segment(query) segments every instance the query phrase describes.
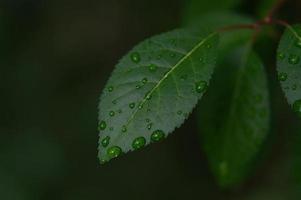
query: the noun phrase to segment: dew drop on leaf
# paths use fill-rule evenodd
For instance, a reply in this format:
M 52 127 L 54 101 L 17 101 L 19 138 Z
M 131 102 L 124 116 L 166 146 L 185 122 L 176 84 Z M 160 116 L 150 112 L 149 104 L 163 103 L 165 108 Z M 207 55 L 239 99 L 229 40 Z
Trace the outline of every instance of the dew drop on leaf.
M 115 89 L 114 88 L 113 86 L 109 86 L 108 89 L 109 92 L 111 92 Z
M 135 52 L 131 54 L 131 58 L 132 62 L 137 63 L 141 62 L 140 61 L 140 54 L 136 52 Z
M 281 81 L 286 81 L 287 79 L 287 74 L 285 73 L 279 73 L 278 76 L 278 80 Z
M 151 135 L 151 141 L 154 142 L 158 142 L 162 140 L 163 138 L 164 140 L 165 134 L 162 130 L 158 130 L 154 131 Z
M 137 150 L 143 148 L 144 147 L 146 143 L 146 139 L 143 137 L 139 137 L 135 139 L 134 140 L 132 144 L 133 149 Z
M 148 80 L 147 78 L 143 78 L 142 81 L 143 84 L 145 84 L 149 81 Z
M 204 81 L 200 81 L 195 84 L 195 89 L 197 93 L 202 93 L 206 91 L 208 86 L 207 84 L 208 83 Z
M 115 106 L 117 104 L 117 100 L 113 100 L 112 102 Z
M 187 75 L 183 75 L 179 78 L 183 81 L 185 81 L 187 79 Z
M 292 90 L 296 91 L 295 90 L 297 89 L 297 85 L 295 83 L 292 87 Z
M 122 126 L 121 132 L 122 131 L 123 133 L 127 132 L 127 130 L 126 126 Z
M 115 116 L 115 112 L 114 111 L 110 111 L 109 114 L 111 117 Z
M 157 66 L 153 64 L 152 64 L 148 67 L 150 72 L 156 72 L 157 68 Z
M 209 49 L 213 46 L 210 44 L 208 44 L 206 45 L 207 49 Z
M 101 121 L 99 124 L 99 130 L 105 130 L 107 126 L 106 122 L 105 121 Z
M 147 125 L 147 129 L 150 130 L 152 129 L 153 124 L 151 123 Z
M 135 103 L 130 103 L 129 106 L 131 109 L 135 108 Z
M 116 146 L 114 146 L 110 147 L 107 151 L 107 155 L 108 155 L 110 159 L 118 157 L 122 152 L 122 149 L 120 147 Z
M 178 115 L 182 115 L 183 112 L 180 110 L 178 111 L 177 112 Z
M 282 60 L 285 58 L 285 54 L 283 53 L 278 53 L 278 57 L 281 61 Z
M 106 136 L 101 142 L 101 143 L 103 147 L 107 147 L 108 146 L 110 141 L 110 137 L 108 136 Z
M 300 117 L 301 115 L 301 100 L 298 100 L 294 102 L 293 107 L 294 112 L 298 114 Z
M 300 59 L 300 57 L 296 55 L 292 54 L 289 56 L 288 62 L 289 60 L 289 64 L 295 65 L 299 63 Z
M 140 85 L 136 85 L 136 89 L 140 89 L 142 87 Z

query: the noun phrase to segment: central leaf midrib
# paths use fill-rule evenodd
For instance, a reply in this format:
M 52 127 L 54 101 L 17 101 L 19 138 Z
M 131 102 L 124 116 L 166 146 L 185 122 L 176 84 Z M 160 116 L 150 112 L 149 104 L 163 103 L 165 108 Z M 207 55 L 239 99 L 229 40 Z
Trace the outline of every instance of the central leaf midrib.
M 185 56 L 181 59 L 172 67 L 171 68 L 169 72 L 165 74 L 161 80 L 156 84 L 148 94 L 149 95 L 151 96 L 160 85 L 168 78 L 170 74 L 172 74 L 174 70 L 178 67 L 187 59 L 200 47 L 210 38 L 217 34 L 215 31 L 214 33 L 212 33 L 208 36 L 196 44 Z M 135 117 L 138 112 L 139 112 L 139 108 L 136 108 L 135 112 L 132 114 L 128 121 L 126 125 L 127 128 L 129 124 L 130 124 Z M 147 102 L 147 98 L 145 96 L 139 105 L 142 106 Z

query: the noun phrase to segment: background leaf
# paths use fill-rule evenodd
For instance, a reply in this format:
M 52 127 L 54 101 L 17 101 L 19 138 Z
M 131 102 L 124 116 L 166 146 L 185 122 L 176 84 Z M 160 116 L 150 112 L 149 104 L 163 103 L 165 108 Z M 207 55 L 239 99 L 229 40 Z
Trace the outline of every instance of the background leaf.
M 216 0 L 205 1 L 199 0 L 189 0 L 184 2 L 186 3 L 184 6 L 182 21 L 185 23 L 189 22 L 192 19 L 208 13 L 219 11 L 225 11 L 233 9 L 241 3 L 241 0 L 222 0 L 224 1 Z
M 268 132 L 269 118 L 269 112 L 268 91 L 265 71 L 261 62 L 255 54 L 246 49 L 239 49 L 228 56 L 222 64 L 218 65 L 216 73 L 214 76 L 209 92 L 203 100 L 199 110 L 199 124 L 203 146 L 207 155 L 212 170 L 221 186 L 226 187 L 234 185 L 240 182 L 247 176 L 250 169 L 252 160 L 258 151 Z
M 182 124 L 207 88 L 215 65 L 217 50 L 218 38 L 217 34 L 202 30 L 196 31 L 177 30 L 153 37 L 141 43 L 137 46 L 124 57 L 117 66 L 109 80 L 101 98 L 99 106 L 99 127 L 100 131 L 99 152 L 99 157 L 102 163 L 118 156 L 123 152 L 139 149 L 150 143 L 159 141 Z
M 292 105 L 294 111 L 301 117 L 301 61 L 300 63 L 301 55 L 301 25 L 296 25 L 288 28 L 285 32 L 281 39 L 278 50 L 277 55 L 277 64 L 278 78 L 281 83 L 282 88 L 290 105 Z

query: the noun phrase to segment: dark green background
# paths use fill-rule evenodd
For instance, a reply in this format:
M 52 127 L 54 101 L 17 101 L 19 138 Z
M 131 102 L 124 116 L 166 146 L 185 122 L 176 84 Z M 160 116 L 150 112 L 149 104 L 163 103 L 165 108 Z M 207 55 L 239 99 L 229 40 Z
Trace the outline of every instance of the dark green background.
M 179 0 L 94 0 L 90 1 L 78 0 L 0 0 L 0 148 L 0 199 L 7 200 L 50 200 L 139 199 L 204 199 L 259 200 L 264 199 L 279 200 L 290 199 L 297 191 L 295 181 L 298 170 L 293 170 L 295 155 L 291 153 L 294 143 L 297 129 L 292 125 L 295 118 L 288 107 L 278 84 L 275 79 L 274 56 L 279 34 L 269 41 L 264 35 L 257 45 L 269 72 L 273 112 L 272 130 L 260 157 L 256 163 L 256 170 L 244 184 L 229 191 L 223 191 L 217 187 L 201 148 L 197 133 L 197 122 L 193 114 L 185 124 L 163 142 L 129 154 L 102 166 L 97 163 L 97 107 L 99 95 L 119 58 L 138 42 L 150 36 L 179 27 L 182 22 L 183 7 L 189 1 Z M 280 16 L 293 22 L 301 22 L 301 1 L 291 0 L 281 11 Z M 257 8 L 259 1 L 243 1 L 235 10 L 255 16 L 260 13 Z

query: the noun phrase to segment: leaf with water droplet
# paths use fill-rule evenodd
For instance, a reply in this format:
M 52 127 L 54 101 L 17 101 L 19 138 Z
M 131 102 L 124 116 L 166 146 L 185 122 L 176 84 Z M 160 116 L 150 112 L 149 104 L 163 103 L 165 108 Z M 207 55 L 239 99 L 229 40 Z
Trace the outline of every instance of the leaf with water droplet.
M 284 92 L 289 104 L 291 105 L 294 111 L 299 115 L 301 115 L 301 110 L 296 109 L 296 106 L 301 99 L 301 49 L 299 44 L 301 44 L 301 25 L 297 25 L 287 28 L 281 39 L 278 49 L 278 55 L 282 54 L 288 56 L 282 57 L 277 56 L 277 68 L 279 76 L 279 80 L 281 83 L 282 89 Z
M 160 141 L 182 124 L 189 115 L 176 115 L 180 109 L 183 113 L 191 113 L 198 101 L 203 95 L 203 91 L 208 85 L 214 69 L 217 55 L 218 38 L 218 34 L 202 30 L 196 30 L 180 29 L 156 36 L 146 40 L 135 47 L 125 56 L 121 60 L 113 72 L 108 82 L 106 87 L 111 86 L 115 89 L 111 92 L 105 92 L 102 94 L 99 106 L 99 121 L 105 121 L 107 126 L 115 128 L 111 131 L 106 129 L 100 131 L 100 143 L 106 136 L 110 136 L 110 142 L 108 146 L 99 145 L 99 151 L 98 155 L 100 160 L 108 161 L 116 156 L 107 153 L 111 147 L 121 147 L 123 154 L 138 148 L 133 148 L 133 141 L 137 144 L 136 139 L 141 137 L 145 138 L 145 144 L 140 146 L 145 146 L 153 142 Z M 119 110 L 122 109 L 122 113 L 116 114 L 112 118 L 108 113 Z M 186 80 L 182 80 L 183 75 L 187 76 Z M 196 93 L 196 89 L 201 91 Z M 198 61 L 202 58 L 203 62 Z M 200 87 L 196 88 L 197 83 Z
M 203 143 L 203 147 L 208 157 L 210 166 L 219 183 L 223 187 L 230 187 L 243 181 L 249 174 L 252 164 L 253 159 L 260 149 L 263 142 L 267 136 L 269 121 L 269 105 L 267 80 L 265 70 L 258 56 L 254 53 L 249 48 L 240 48 L 235 51 L 229 53 L 220 63 L 217 68 L 209 90 L 198 109 L 199 119 L 200 136 Z

